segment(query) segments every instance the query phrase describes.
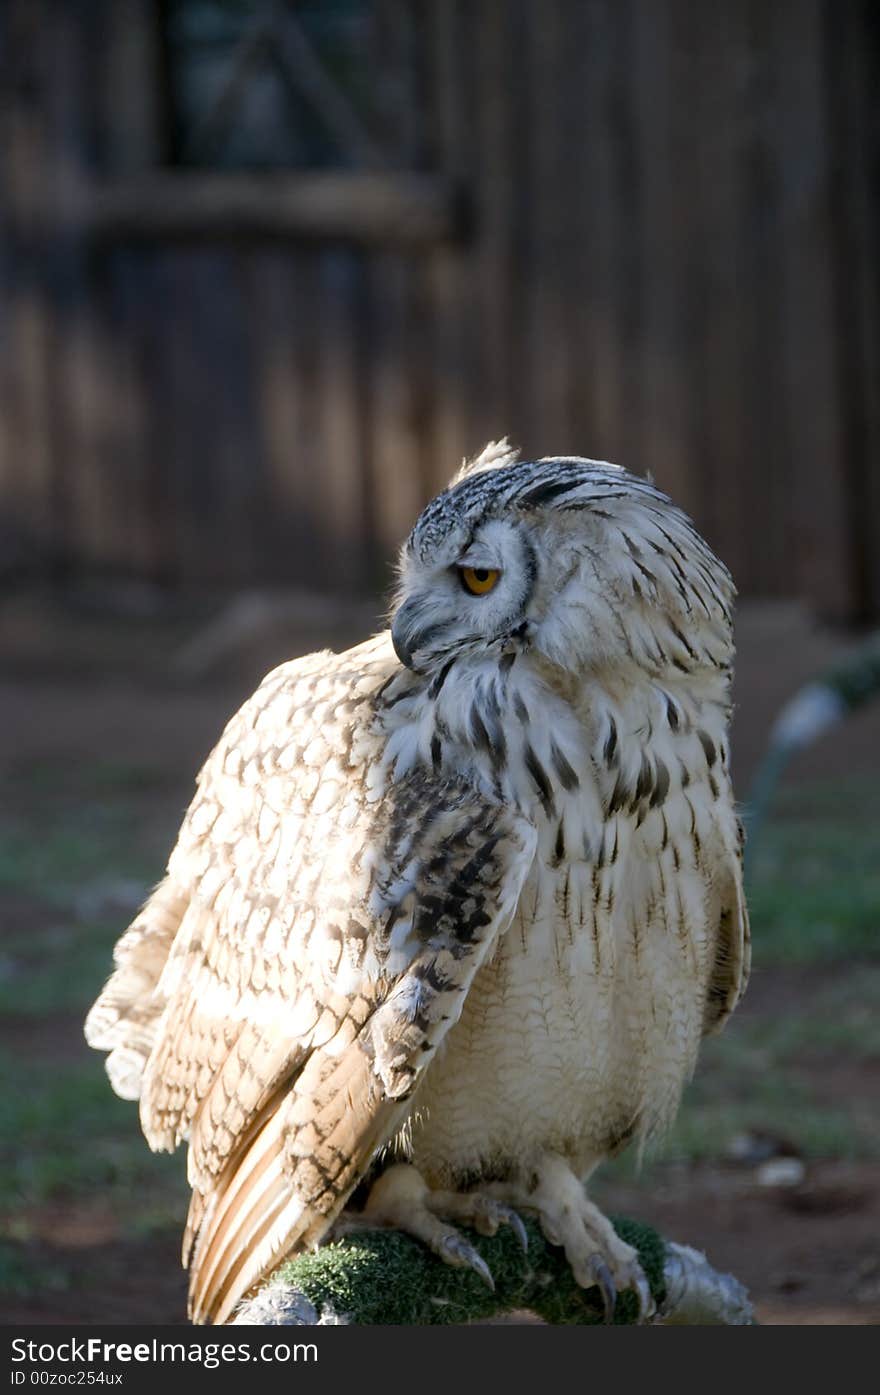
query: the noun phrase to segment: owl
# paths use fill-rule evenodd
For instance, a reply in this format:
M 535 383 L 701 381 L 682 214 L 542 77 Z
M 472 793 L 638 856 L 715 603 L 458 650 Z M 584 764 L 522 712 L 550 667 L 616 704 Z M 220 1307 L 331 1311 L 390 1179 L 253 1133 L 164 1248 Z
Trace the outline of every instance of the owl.
M 222 1323 L 281 1260 L 318 1244 L 342 1224 L 399 1227 L 448 1262 L 493 1278 L 461 1227 L 491 1234 L 505 1224 L 523 1239 L 522 1213 L 536 1216 L 583 1288 L 598 1288 L 609 1316 L 620 1289 L 634 1289 L 645 1320 L 652 1300 L 637 1258 L 590 1199 L 585 1185 L 600 1162 L 659 1134 L 673 1118 L 704 1034 L 723 1024 L 745 988 L 749 954 L 739 826 L 728 772 L 733 582 L 686 516 L 650 483 L 613 465 L 575 457 L 523 461 L 504 442 L 490 444 L 422 513 L 404 547 L 389 630 L 341 654 L 322 652 L 277 667 L 231 720 L 204 767 L 163 880 L 115 948 L 115 970 L 86 1020 L 88 1043 L 107 1052 L 109 1080 L 120 1097 L 138 1100 L 145 1139 L 158 1151 L 186 1142 L 192 1195 L 184 1242 L 193 1321 Z

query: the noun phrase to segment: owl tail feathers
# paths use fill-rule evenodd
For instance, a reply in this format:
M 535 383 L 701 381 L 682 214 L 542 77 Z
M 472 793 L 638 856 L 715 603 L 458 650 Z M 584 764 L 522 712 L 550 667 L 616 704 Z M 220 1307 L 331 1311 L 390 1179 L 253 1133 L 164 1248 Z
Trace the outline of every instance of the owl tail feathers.
M 190 1280 L 190 1319 L 195 1323 L 224 1323 L 238 1302 L 283 1256 L 289 1248 L 301 1248 L 319 1220 L 323 1223 L 293 1190 L 283 1170 L 282 1110 L 276 1108 L 207 1201 L 198 1191 L 193 1194 L 184 1242 L 184 1263 L 192 1253 Z
M 366 1172 L 377 1149 L 390 1137 L 401 1115 L 401 1104 L 379 1097 L 371 1059 L 354 1043 L 336 1062 L 316 1051 L 289 1092 L 275 1099 L 208 1197 L 194 1191 L 184 1242 L 183 1263 L 190 1262 L 190 1319 L 195 1323 L 225 1324 L 239 1302 L 287 1257 L 317 1245 L 338 1216 L 350 1194 Z
M 84 1030 L 87 1044 L 96 1049 L 109 1051 L 106 1068 L 113 1089 L 122 1099 L 135 1100 L 139 1099 L 144 1070 L 155 1043 L 159 1021 L 166 1005 L 166 995 L 159 990 L 160 979 L 189 900 L 167 879 L 159 885 L 140 913 L 118 942 L 114 951 L 115 970 L 87 1016 Z

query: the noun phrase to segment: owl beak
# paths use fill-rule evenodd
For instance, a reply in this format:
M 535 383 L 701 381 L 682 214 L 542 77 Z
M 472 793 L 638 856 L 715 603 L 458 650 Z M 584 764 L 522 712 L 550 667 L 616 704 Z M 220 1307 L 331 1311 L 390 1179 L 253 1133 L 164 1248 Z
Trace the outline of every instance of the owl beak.
M 396 654 L 401 663 L 408 668 L 413 668 L 412 658 L 415 646 L 411 642 L 412 638 L 417 638 L 417 632 L 413 628 L 411 611 L 408 616 L 406 602 L 395 615 L 391 628 L 391 639 Z
M 426 619 L 423 601 L 419 598 L 413 597 L 403 603 L 396 613 L 392 621 L 391 632 L 392 643 L 398 658 L 405 667 L 417 672 L 416 658 L 431 640 L 437 636 L 438 628 L 436 624 L 425 623 Z
M 394 649 L 399 660 L 406 668 L 412 668 L 412 657 L 411 652 L 406 646 L 399 635 L 392 629 L 391 636 Z

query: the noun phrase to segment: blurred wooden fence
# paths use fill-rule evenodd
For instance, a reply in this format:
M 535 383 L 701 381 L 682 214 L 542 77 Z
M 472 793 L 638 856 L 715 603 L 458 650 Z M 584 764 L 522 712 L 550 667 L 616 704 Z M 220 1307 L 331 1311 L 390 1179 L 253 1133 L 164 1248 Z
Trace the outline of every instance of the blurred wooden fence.
M 880 22 L 868 0 L 374 0 L 361 51 L 374 95 L 365 135 L 301 43 L 289 59 L 313 103 L 352 145 L 344 169 L 254 174 L 171 168 L 163 5 L 142 0 L 9 0 L 2 6 L 2 226 L 0 230 L 0 543 L 38 572 L 102 571 L 181 583 L 295 582 L 341 590 L 384 585 L 388 561 L 424 501 L 485 438 L 507 433 L 530 454 L 579 452 L 648 471 L 693 514 L 747 593 L 806 597 L 820 612 L 846 619 L 880 614 L 880 298 L 877 281 Z

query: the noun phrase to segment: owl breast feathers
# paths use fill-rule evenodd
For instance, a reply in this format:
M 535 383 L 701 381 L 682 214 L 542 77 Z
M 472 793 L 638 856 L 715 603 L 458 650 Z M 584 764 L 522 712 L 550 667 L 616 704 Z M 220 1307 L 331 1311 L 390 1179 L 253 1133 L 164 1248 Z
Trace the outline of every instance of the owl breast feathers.
M 358 1183 L 405 1159 L 431 1189 L 510 1186 L 551 1157 L 582 1181 L 603 1158 L 662 1129 L 673 1116 L 703 1035 L 727 1019 L 747 980 L 748 932 L 741 882 L 741 838 L 728 775 L 732 581 L 687 518 L 650 484 L 612 465 L 563 457 L 523 463 L 504 444 L 490 446 L 422 513 L 404 549 L 391 629 L 344 654 L 318 653 L 277 667 L 232 719 L 202 771 L 164 879 L 116 947 L 114 972 L 86 1021 L 88 1043 L 105 1051 L 112 1088 L 139 1103 L 144 1134 L 154 1150 L 187 1143 L 192 1199 L 184 1244 L 194 1320 L 226 1321 L 241 1297 L 285 1257 L 325 1238 Z

